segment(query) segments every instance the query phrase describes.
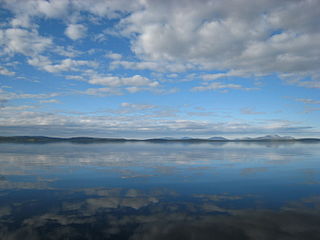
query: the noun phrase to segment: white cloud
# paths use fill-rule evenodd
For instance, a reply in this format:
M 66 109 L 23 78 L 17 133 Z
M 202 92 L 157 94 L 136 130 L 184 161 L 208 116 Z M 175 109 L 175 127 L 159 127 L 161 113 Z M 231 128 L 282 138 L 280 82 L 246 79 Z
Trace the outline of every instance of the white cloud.
M 1 107 L 0 105 L 0 108 L 2 112 L 7 111 L 7 112 L 14 111 L 23 111 L 29 109 L 35 108 L 35 106 L 25 105 L 22 105 L 18 106 L 5 106 Z
M 65 32 L 68 37 L 74 40 L 80 39 L 86 36 L 86 26 L 77 22 L 85 20 L 81 17 L 81 12 L 87 12 L 98 18 L 119 18 L 121 23 L 111 31 L 119 31 L 131 40 L 131 48 L 136 55 L 137 61 L 125 61 L 116 56 L 110 56 L 114 61 L 110 67 L 122 67 L 132 69 L 148 69 L 158 71 L 184 71 L 188 69 L 205 69 L 242 71 L 245 75 L 278 73 L 282 75 L 290 73 L 303 76 L 309 76 L 319 79 L 320 50 L 320 30 L 318 26 L 318 0 L 300 0 L 292 1 L 262 0 L 258 2 L 254 0 L 231 0 L 227 2 L 207 0 L 195 1 L 190 0 L 181 2 L 180 0 L 146 1 L 113 0 L 109 1 L 98 0 L 94 1 L 66 0 L 39 1 L 33 0 L 20 1 L 16 0 L 6 0 L 2 6 L 11 10 L 15 15 L 11 26 L 28 26 L 27 22 L 34 17 L 59 18 L 68 24 Z M 40 40 L 38 44 L 21 41 L 4 41 L 13 43 L 5 50 L 26 54 L 40 52 L 49 44 L 48 39 L 34 35 L 27 38 Z M 302 83 L 298 81 L 294 83 L 301 86 L 318 88 L 319 83 L 315 81 L 307 81 Z M 25 34 L 24 30 L 20 29 L 20 35 Z
M 236 84 L 226 84 L 219 82 L 212 82 L 214 83 L 206 84 L 205 84 L 201 86 L 193 87 L 192 90 L 195 91 L 200 91 L 217 90 L 221 90 L 228 91 L 229 89 L 242 90 L 250 91 L 251 90 L 256 90 L 256 88 L 251 88 L 243 87 L 242 85 Z
M 54 0 L 48 1 L 40 0 L 26 0 L 22 1 L 18 0 L 2 0 L 4 7 L 11 10 L 17 15 L 27 16 L 30 17 L 40 15 L 49 18 L 64 18 L 73 17 L 69 15 L 73 12 L 79 13 L 79 11 L 87 11 L 98 16 L 102 17 L 115 18 L 120 16 L 120 12 L 126 13 L 132 11 L 141 7 L 140 1 L 116 0 L 111 0 L 107 1 L 103 0 L 86 1 L 78 0 Z
M 180 0 L 172 1 L 145 1 L 143 9 L 134 12 L 129 16 L 121 21 L 121 26 L 124 34 L 129 35 L 136 32 L 132 41 L 132 49 L 139 57 L 148 61 L 171 61 L 194 64 L 194 68 L 200 67 L 210 69 L 224 69 L 244 70 L 249 73 L 267 74 L 280 73 L 312 74 L 319 72 L 318 67 L 320 63 L 320 30 L 317 26 L 319 13 L 317 0 L 283 1 L 268 0 L 264 1 L 245 0 L 240 2 L 235 0 L 226 2 L 205 0 L 201 1 L 184 1 L 182 5 Z
M 13 76 L 15 75 L 15 72 L 13 72 L 5 68 L 0 66 L 0 75 Z
M 66 36 L 73 40 L 77 40 L 85 37 L 86 35 L 86 30 L 87 30 L 85 26 L 80 24 L 69 24 L 66 29 L 65 32 Z
M 59 18 L 67 16 L 68 8 L 70 0 L 53 0 L 49 1 L 27 0 L 23 1 L 17 0 L 3 0 L 2 2 L 4 7 L 10 10 L 15 13 L 16 17 L 12 24 L 23 26 L 31 26 L 29 24 L 30 18 L 36 16 L 40 16 L 50 18 Z
M 28 30 L 17 28 L 10 28 L 8 29 L 0 30 L 0 44 L 3 48 L 4 53 L 11 55 L 17 53 L 22 54 L 26 56 L 35 56 L 41 53 L 52 45 L 52 39 L 40 36 L 38 34 L 35 30 L 30 31 Z
M 86 90 L 79 93 L 83 94 L 97 96 L 103 96 L 118 95 L 122 95 L 122 93 L 119 89 L 111 88 L 90 88 Z
M 297 81 L 295 84 L 299 86 L 310 88 L 320 88 L 320 83 L 319 79 L 315 79 L 317 80 L 309 81 Z
M 55 99 L 50 99 L 46 100 L 40 100 L 39 103 L 60 103 L 60 101 Z
M 77 80 L 84 81 L 84 77 L 80 75 L 66 75 L 65 78 L 68 79 Z
M 160 72 L 168 72 L 166 71 L 173 72 L 182 72 L 187 70 L 188 69 L 192 69 L 194 66 L 190 64 L 183 64 L 175 62 L 157 61 L 133 61 L 119 60 L 115 60 L 111 62 L 111 69 L 113 69 L 121 67 L 128 69 L 141 70 L 150 70 Z
M 1 102 L 1 101 L 5 101 L 5 102 L 9 100 L 18 99 L 33 99 L 46 98 L 55 97 L 61 94 L 57 93 L 52 93 L 44 94 L 40 93 L 36 94 L 24 93 L 18 93 L 6 91 L 0 88 L 0 104 Z
M 53 51 L 58 54 L 62 56 L 68 57 L 70 58 L 78 56 L 81 54 L 82 54 L 82 52 L 78 50 L 75 50 L 73 46 L 65 46 L 67 47 L 61 46 L 56 46 L 54 50 Z
M 124 102 L 120 104 L 121 106 L 121 107 L 130 109 L 139 110 L 143 110 L 152 109 L 156 108 L 156 106 L 148 104 L 137 104 L 125 102 Z
M 130 93 L 136 93 L 143 90 L 143 88 L 141 88 L 133 86 L 134 87 L 127 87 L 126 90 Z
M 136 87 L 140 86 L 149 87 L 156 87 L 160 84 L 156 81 L 153 81 L 147 78 L 140 75 L 135 75 L 131 77 L 127 77 L 109 76 L 100 76 L 98 75 L 93 77 L 93 78 L 89 80 L 89 83 L 93 84 L 102 85 L 113 87 L 129 86 Z
M 315 108 L 309 107 L 305 107 L 303 112 L 305 113 L 309 113 L 313 112 L 320 111 L 320 110 L 319 106 L 318 108 L 313 107 Z
M 203 80 L 214 80 L 222 78 L 231 77 L 244 77 L 249 75 L 251 73 L 240 71 L 238 71 L 234 70 L 230 71 L 223 73 L 206 74 L 205 74 L 201 76 Z
M 96 15 L 100 17 L 115 18 L 117 18 L 121 16 L 126 13 L 134 11 L 142 7 L 140 1 L 116 0 L 111 0 L 107 1 L 103 0 L 87 1 L 77 0 L 73 0 L 75 1 L 71 1 L 73 8 L 79 11 L 84 10 Z
M 250 108 L 242 108 L 241 111 L 242 114 L 250 115 L 254 115 L 265 114 L 265 112 L 262 112 L 256 111 Z
M 56 64 L 53 64 L 50 59 L 44 56 L 37 56 L 28 60 L 28 64 L 38 67 L 43 70 L 53 73 L 69 71 L 80 71 L 81 67 L 97 67 L 97 63 L 93 61 L 81 60 L 76 60 L 68 58 L 61 60 L 61 62 Z
M 297 98 L 296 101 L 301 102 L 307 104 L 320 104 L 320 101 L 318 100 L 311 99 L 307 98 Z
M 110 53 L 106 55 L 107 57 L 113 60 L 120 60 L 122 57 L 122 55 L 117 53 Z
M 65 0 L 53 0 L 49 1 L 37 1 L 36 7 L 38 8 L 36 10 L 43 14 L 44 15 L 49 18 L 55 18 L 59 17 L 66 16 L 68 9 L 69 1 Z
M 234 122 L 227 121 L 219 122 L 213 122 L 194 120 L 180 120 L 176 115 L 174 119 L 170 120 L 165 116 L 161 117 L 160 114 L 140 115 L 146 110 L 140 110 L 141 114 L 132 114 L 133 112 L 129 111 L 114 115 L 113 112 L 96 115 L 92 115 L 78 114 L 75 116 L 69 114 L 28 111 L 24 109 L 13 111 L 2 111 L 0 118 L 0 130 L 5 134 L 39 134 L 55 136 L 78 136 L 84 134 L 106 136 L 131 137 L 164 136 L 168 135 L 183 136 L 201 136 L 238 134 L 243 136 L 245 134 L 264 134 L 268 133 L 289 134 L 291 133 L 308 135 L 317 134 L 317 129 L 294 122 L 279 119 L 260 121 L 257 123 L 253 122 L 249 123 L 241 120 Z M 133 109 L 138 113 L 140 109 Z

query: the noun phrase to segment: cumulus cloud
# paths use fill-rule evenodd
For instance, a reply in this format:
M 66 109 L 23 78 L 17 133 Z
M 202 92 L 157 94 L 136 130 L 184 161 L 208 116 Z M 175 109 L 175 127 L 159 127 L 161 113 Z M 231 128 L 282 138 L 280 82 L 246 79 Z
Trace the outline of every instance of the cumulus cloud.
M 112 87 L 129 86 L 137 87 L 140 86 L 152 87 L 156 87 L 160 84 L 156 81 L 153 81 L 147 78 L 140 75 L 135 75 L 131 77 L 127 77 L 109 76 L 100 76 L 98 75 L 89 80 L 89 83 L 94 84 L 108 86 Z
M 81 60 L 76 60 L 68 58 L 61 60 L 61 62 L 56 64 L 53 64 L 51 60 L 48 58 L 44 56 L 37 56 L 28 60 L 29 64 L 37 67 L 48 72 L 54 73 L 68 71 L 79 71 L 81 67 L 85 66 L 86 67 L 95 67 L 99 64 L 93 61 Z
M 35 30 L 30 31 L 25 29 L 15 28 L 11 28 L 7 29 L 0 29 L 0 44 L 3 48 L 4 53 L 11 55 L 18 53 L 18 54 L 22 54 L 28 56 L 35 56 L 41 53 L 52 45 L 52 40 L 49 38 L 40 36 Z
M 110 68 L 113 69 L 121 68 L 137 70 L 151 70 L 159 72 L 168 72 L 166 71 L 173 72 L 182 72 L 192 68 L 194 67 L 190 64 L 184 64 L 176 62 L 156 61 L 155 60 L 151 61 L 150 60 L 144 61 L 131 61 L 116 59 L 114 59 L 111 63 Z
M 317 24 L 319 15 L 318 4 L 317 0 L 305 1 L 255 1 L 251 0 L 223 2 L 205 0 L 201 1 L 184 1 L 182 5 L 180 1 L 145 1 L 143 9 L 134 12 L 129 16 L 121 21 L 122 33 L 129 35 L 135 33 L 132 43 L 132 50 L 143 59 L 161 61 L 175 61 L 184 64 L 191 63 L 194 69 L 198 66 L 208 69 L 219 69 L 244 70 L 252 74 L 292 73 L 313 75 L 318 72 L 318 66 L 320 62 L 319 46 L 320 32 Z M 303 15 L 301 9 L 309 13 Z M 294 19 L 291 23 L 290 19 Z
M 142 91 L 152 91 L 156 93 L 167 93 L 171 90 L 160 88 L 172 85 L 172 92 L 183 81 L 194 81 L 185 85 L 198 92 L 192 94 L 200 95 L 202 91 L 216 91 L 223 92 L 240 90 L 247 91 L 259 89 L 240 81 L 247 77 L 279 76 L 288 83 L 307 88 L 320 88 L 319 78 L 320 52 L 320 30 L 318 22 L 319 9 L 317 0 L 299 0 L 291 1 L 263 0 L 223 1 L 201 0 L 171 0 L 140 1 L 118 0 L 103 1 L 57 0 L 46 1 L 32 0 L 1 0 L 1 7 L 8 10 L 0 29 L 0 55 L 13 61 L 23 61 L 38 69 L 70 79 L 84 81 L 78 84 L 84 88 L 74 90 L 75 94 L 98 96 L 120 95 Z M 130 124 L 127 119 L 122 121 L 105 116 L 105 120 L 84 117 L 80 123 L 76 120 L 68 118 L 65 122 L 72 124 L 89 124 L 117 129 L 127 130 L 136 127 L 138 132 L 165 132 L 176 130 L 180 133 L 184 131 L 202 133 L 211 129 L 222 132 L 271 131 L 309 131 L 299 123 L 288 123 L 284 121 L 265 121 L 266 125 L 259 130 L 260 124 L 253 122 L 247 125 L 240 121 L 233 123 L 190 121 L 183 121 L 187 116 L 177 112 L 164 111 L 150 116 L 143 125 L 136 119 Z M 38 119 L 40 124 L 52 123 L 61 116 L 43 114 L 25 111 L 21 119 L 15 120 L 27 125 L 31 123 L 25 117 L 32 116 Z M 89 44 L 80 41 L 71 47 L 56 45 L 69 39 L 78 40 L 88 37 L 89 33 L 98 37 L 93 49 L 88 49 L 88 58 L 79 58 L 85 54 L 84 49 L 90 46 L 94 37 L 86 39 Z M 45 98 L 42 94 L 5 93 L 0 90 L 0 95 L 4 99 Z M 53 23 L 65 26 L 65 35 L 57 35 L 49 30 L 42 28 L 42 23 L 54 19 Z M 0 69 L 0 75 L 13 76 L 23 69 L 23 64 L 12 67 L 4 64 Z M 120 46 L 127 45 L 124 51 L 109 48 L 107 40 L 111 42 L 117 39 L 123 41 Z M 241 109 L 242 114 L 256 114 L 261 113 L 250 109 Z M 194 113 L 189 112 L 189 116 L 210 115 L 210 111 Z M 297 101 L 315 105 L 318 100 L 301 99 Z M 124 108 L 138 109 L 142 107 L 129 102 Z M 173 75 L 174 79 L 161 79 L 169 76 L 168 72 L 172 73 L 179 72 L 183 74 Z M 238 78 L 239 81 L 229 82 L 230 78 Z M 319 108 L 308 108 L 307 111 L 315 111 Z M 146 76 L 144 70 L 152 70 Z M 123 69 L 138 70 L 124 72 Z M 109 28 L 103 30 L 106 22 Z M 112 123 L 106 125 L 106 119 Z M 169 121 L 173 116 L 175 121 Z M 98 48 L 105 44 L 105 48 Z
M 2 0 L 3 7 L 11 10 L 17 16 L 13 19 L 12 24 L 18 26 L 23 26 L 25 27 L 30 26 L 30 18 L 36 16 L 40 16 L 50 18 L 60 18 L 67 15 L 68 10 L 69 2 L 68 0 L 58 0 L 46 1 L 28 0 L 24 1 L 14 0 Z
M 130 1 L 126 0 L 116 1 L 80 1 L 76 0 L 70 1 L 64 0 L 56 1 L 40 1 L 30 0 L 21 2 L 6 0 L 3 5 L 16 14 L 15 26 L 19 26 L 19 19 L 28 19 L 34 16 L 66 19 L 69 23 L 65 32 L 68 37 L 75 40 L 85 37 L 86 29 L 84 25 L 77 23 L 79 13 L 84 11 L 96 16 L 120 19 L 118 29 L 131 40 L 131 47 L 135 54 L 144 62 L 156 61 L 154 65 L 162 61 L 172 61 L 184 65 L 189 64 L 187 68 L 195 68 L 199 67 L 211 69 L 244 70 L 257 74 L 286 73 L 306 74 L 313 75 L 318 72 L 318 67 L 320 60 L 319 55 L 320 30 L 318 26 L 318 19 L 319 13 L 317 0 L 303 0 L 291 1 L 263 0 L 259 2 L 252 0 L 222 2 L 209 0 L 193 1 L 142 1 Z M 130 67 L 154 68 L 153 64 L 132 64 L 117 62 Z
M 66 36 L 73 40 L 77 40 L 85 37 L 86 35 L 86 27 L 84 25 L 78 24 L 69 24 L 66 29 L 65 32 Z
M 35 16 L 64 19 L 68 23 L 65 34 L 74 41 L 86 37 L 86 27 L 78 22 L 80 12 L 87 12 L 99 18 L 103 17 L 119 19 L 120 22 L 114 30 L 129 38 L 132 50 L 139 61 L 125 61 L 114 55 L 109 57 L 114 60 L 112 67 L 121 66 L 125 68 L 178 71 L 184 71 L 188 69 L 199 69 L 242 71 L 247 75 L 266 75 L 275 73 L 284 74 L 292 73 L 298 76 L 310 76 L 317 80 L 319 76 L 318 68 L 320 61 L 320 30 L 318 26 L 318 19 L 319 13 L 317 0 L 303 0 L 291 1 L 263 0 L 259 2 L 252 0 L 222 2 L 207 0 L 195 1 L 187 0 L 182 2 L 177 0 L 171 1 L 130 1 L 126 0 L 114 1 L 88 1 L 68 0 L 40 1 L 30 0 L 21 2 L 5 0 L 3 6 L 13 12 L 16 16 L 12 24 L 15 28 L 28 21 Z M 9 41 L 14 43 L 5 51 L 13 51 L 25 54 L 33 49 L 44 49 L 48 43 L 46 39 L 32 36 L 27 39 L 39 39 L 38 43 L 31 43 L 32 47 L 21 46 L 23 42 Z M 306 87 L 319 87 L 319 82 L 312 80 L 297 84 Z M 7 33 L 4 35 L 23 35 L 27 34 L 24 29 L 17 30 L 13 33 Z M 210 77 L 214 78 L 232 75 L 228 73 Z

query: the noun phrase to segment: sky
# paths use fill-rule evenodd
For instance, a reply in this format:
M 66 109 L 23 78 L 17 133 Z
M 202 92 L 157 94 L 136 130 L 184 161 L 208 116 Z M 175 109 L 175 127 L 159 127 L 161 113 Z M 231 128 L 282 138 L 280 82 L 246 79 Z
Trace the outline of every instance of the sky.
M 142 138 L 159 137 L 211 137 L 216 136 L 233 137 L 256 136 L 271 134 L 299 137 L 320 137 L 320 23 L 320 0 L 314 0 L 91 0 L 0 0 L 0 136 L 23 135 L 41 135 L 63 137 L 80 136 Z

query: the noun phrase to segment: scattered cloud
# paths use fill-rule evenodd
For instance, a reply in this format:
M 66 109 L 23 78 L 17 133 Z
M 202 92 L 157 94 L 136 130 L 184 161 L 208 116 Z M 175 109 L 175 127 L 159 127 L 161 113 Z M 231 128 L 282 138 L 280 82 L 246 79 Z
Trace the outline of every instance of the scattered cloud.
M 202 79 L 207 81 L 210 80 L 216 80 L 221 78 L 232 77 L 244 77 L 250 75 L 246 72 L 240 71 L 238 71 L 233 70 L 228 72 L 222 73 L 207 74 L 201 75 Z
M 149 61 L 151 60 L 143 61 L 131 61 L 116 59 L 114 59 L 111 63 L 110 68 L 113 69 L 121 68 L 137 70 L 150 70 L 158 72 L 182 72 L 193 68 L 194 66 L 190 64 L 184 64 L 175 62 L 157 61 Z
M 93 68 L 97 67 L 97 63 L 93 61 L 81 60 L 75 60 L 68 58 L 65 59 L 60 61 L 60 63 L 54 64 L 46 57 L 42 56 L 38 56 L 37 57 L 33 57 L 33 58 L 28 60 L 28 63 L 33 66 L 35 66 L 39 68 L 48 72 L 53 73 L 71 71 L 80 71 L 81 66 L 82 67 L 89 67 Z
M 46 98 L 55 97 L 61 95 L 61 93 L 50 93 L 46 94 L 40 93 L 36 94 L 24 93 L 19 93 L 8 91 L 6 91 L 0 88 L 0 99 L 6 100 L 23 99 L 33 99 Z
M 228 4 L 208 0 L 198 1 L 187 1 L 182 6 L 180 1 L 142 1 L 134 2 L 125 0 L 117 1 L 96 1 L 84 2 L 63 0 L 59 1 L 37 1 L 29 0 L 22 3 L 15 1 L 3 1 L 3 6 L 13 12 L 15 16 L 11 24 L 14 28 L 3 30 L 2 35 L 9 39 L 6 51 L 22 52 L 23 54 L 40 51 L 50 44 L 50 39 L 38 36 L 36 32 L 18 28 L 22 26 L 30 28 L 33 17 L 38 16 L 47 18 L 64 19 L 67 25 L 65 34 L 74 41 L 85 37 L 87 29 L 83 24 L 78 23 L 81 18 L 79 12 L 87 12 L 97 17 L 105 17 L 111 19 L 121 19 L 114 30 L 130 39 L 131 48 L 141 62 L 135 62 L 117 61 L 113 65 L 121 65 L 128 68 L 145 69 L 155 69 L 161 62 L 179 64 L 183 69 L 200 68 L 221 70 L 244 71 L 250 74 L 271 74 L 276 73 L 283 74 L 292 73 L 313 76 L 319 72 L 317 67 L 320 61 L 319 46 L 320 32 L 317 26 L 318 7 L 317 0 L 284 1 L 280 3 L 276 0 L 264 1 L 257 3 L 253 0 L 246 0 L 239 5 L 238 1 L 233 0 Z M 25 47 L 18 39 L 29 39 Z M 301 8 L 308 16 L 300 16 Z M 312 83 L 305 82 L 300 85 L 308 86 Z
M 227 91 L 231 89 L 240 90 L 250 91 L 253 90 L 257 90 L 257 88 L 248 88 L 238 84 L 234 84 L 228 83 L 230 84 L 226 84 L 219 82 L 215 82 L 208 84 L 204 84 L 201 86 L 193 87 L 192 90 L 195 91 L 203 91 L 216 90 L 220 90 Z
M 87 30 L 85 26 L 81 24 L 69 24 L 66 29 L 65 32 L 66 36 L 73 40 L 77 40 L 85 37 L 86 35 L 86 30 Z
M 308 88 L 316 89 L 320 88 L 320 81 L 319 83 L 320 75 L 318 74 L 314 74 L 310 80 L 310 76 L 306 75 L 298 76 L 294 74 L 283 74 L 281 75 L 280 75 L 288 84 Z M 309 77 L 309 81 L 305 79 Z
M 223 2 L 208 0 L 197 1 L 189 0 L 181 4 L 180 0 L 164 1 L 97 0 L 93 1 L 65 0 L 40 1 L 36 0 L 1 0 L 1 8 L 5 14 L 1 16 L 0 33 L 0 53 L 1 61 L 0 74 L 14 90 L 8 91 L 0 90 L 0 96 L 3 101 L 23 102 L 20 106 L 29 106 L 29 99 L 38 99 L 37 102 L 48 103 L 61 90 L 61 86 L 69 88 L 72 100 L 65 102 L 64 108 L 75 107 L 69 104 L 83 98 L 89 104 L 77 107 L 82 110 L 88 106 L 107 105 L 110 101 L 104 101 L 103 97 L 114 97 L 114 104 L 128 103 L 121 108 L 134 109 L 143 113 L 145 107 L 151 105 L 145 102 L 146 92 L 154 97 L 154 104 L 162 105 L 162 94 L 168 94 L 166 101 L 173 101 L 179 103 L 200 101 L 209 110 L 212 96 L 211 91 L 215 91 L 224 106 L 230 102 L 229 96 L 234 90 L 249 91 L 262 89 L 261 94 L 272 91 L 267 87 L 268 81 L 281 91 L 293 91 L 292 86 L 304 88 L 305 96 L 319 89 L 320 41 L 320 30 L 318 22 L 319 11 L 318 0 L 276 1 L 278 0 L 260 1 L 250 0 Z M 289 109 L 282 109 L 283 119 L 278 122 L 272 120 L 257 122 L 251 121 L 241 129 L 243 115 L 264 114 L 248 107 L 232 113 L 232 117 L 217 115 L 209 111 L 193 111 L 186 109 L 175 112 L 164 108 L 151 110 L 143 128 L 136 118 L 130 128 L 136 128 L 138 132 L 161 132 L 163 127 L 164 131 L 188 131 L 201 133 L 200 129 L 227 129 L 238 132 L 245 131 L 306 131 L 311 127 L 317 132 L 317 124 L 290 123 L 285 122 Z M 52 123 L 44 119 L 47 113 L 15 108 L 26 116 L 38 116 L 39 124 Z M 19 84 L 19 79 L 37 79 L 37 86 L 32 93 L 25 93 L 24 88 L 27 83 Z M 76 120 L 67 118 L 65 124 L 89 124 L 101 120 L 84 118 L 80 123 Z M 296 98 L 297 102 L 316 105 L 320 101 L 309 98 Z M 318 107 L 306 106 L 303 113 L 316 112 L 312 116 L 317 114 Z M 52 87 L 53 96 L 40 93 L 48 91 L 47 87 Z M 247 93 L 248 100 L 254 100 L 253 94 Z M 111 125 L 116 127 L 118 119 L 113 119 Z M 55 113 L 48 118 L 53 120 L 59 113 Z M 130 125 L 126 122 L 119 122 L 119 126 Z M 235 96 L 234 101 L 244 101 Z M 302 107 L 297 103 L 293 103 L 297 108 Z M 271 108 L 266 115 L 275 111 Z M 279 79 L 288 84 L 279 83 Z M 239 119 L 231 123 L 230 119 Z M 129 97 L 137 97 L 134 101 Z M 275 97 L 274 101 L 282 101 Z M 198 121 L 190 119 L 203 119 Z
M 43 135 L 63 136 L 96 135 L 105 135 L 121 137 L 174 136 L 209 136 L 218 134 L 223 136 L 234 135 L 267 134 L 276 133 L 280 134 L 309 135 L 313 135 L 318 133 L 314 127 L 299 123 L 280 120 L 268 120 L 256 122 L 237 121 L 218 121 L 216 122 L 200 120 L 181 120 L 179 112 L 162 109 L 148 113 L 142 112 L 150 109 L 139 110 L 139 108 L 145 108 L 148 106 L 132 106 L 136 109 L 127 109 L 131 111 L 111 111 L 101 114 L 89 116 L 82 114 L 75 116 L 69 114 L 59 113 L 50 113 L 31 111 L 2 111 L 0 119 L 1 133 L 10 135 L 21 132 Z M 133 110 L 139 113 L 133 115 Z M 100 94 L 109 94 L 107 91 Z M 46 126 L 43 129 L 38 126 Z M 95 95 L 100 93 L 93 93 Z
M 122 57 L 122 55 L 117 53 L 110 53 L 106 55 L 107 57 L 113 60 L 120 60 Z
M 36 30 L 29 30 L 17 28 L 11 28 L 7 29 L 0 29 L 0 44 L 3 48 L 3 52 L 6 54 L 12 55 L 17 53 L 22 54 L 26 56 L 36 56 L 52 46 L 52 39 L 50 38 L 40 36 Z
M 320 107 L 305 107 L 303 112 L 306 113 L 308 113 L 320 111 Z
M 260 112 L 252 110 L 254 109 L 248 108 L 242 108 L 241 111 L 242 114 L 251 115 L 256 115 L 265 114 L 265 112 Z
M 320 101 L 318 100 L 311 99 L 307 98 L 297 98 L 296 101 L 301 102 L 307 104 L 320 104 Z
M 15 72 L 9 70 L 5 68 L 0 66 L 0 75 L 13 76 L 15 75 Z
M 152 87 L 156 87 L 160 84 L 156 81 L 153 81 L 147 78 L 140 75 L 135 75 L 131 77 L 127 77 L 109 76 L 100 76 L 99 75 L 92 77 L 89 81 L 89 83 L 94 84 L 107 86 L 114 87 L 129 86 L 136 87 L 141 86 Z
M 122 93 L 119 89 L 111 88 L 89 88 L 84 91 L 81 91 L 78 93 L 83 94 L 97 96 L 103 97 L 102 96 L 118 95 L 122 95 Z
M 40 100 L 39 103 L 60 103 L 60 101 L 55 99 L 50 99 L 46 100 Z
M 315 27 L 317 22 L 317 1 L 303 1 L 291 2 L 265 1 L 257 3 L 251 0 L 246 0 L 240 4 L 236 1 L 232 1 L 228 4 L 208 1 L 188 1 L 182 6 L 179 1 L 161 1 L 145 2 L 145 8 L 130 15 L 121 22 L 124 34 L 138 33 L 132 42 L 132 49 L 137 55 L 147 59 L 187 62 L 207 68 L 245 70 L 250 72 L 268 74 L 276 72 L 282 73 L 291 72 L 318 72 L 317 66 L 319 62 L 319 51 L 312 51 L 319 48 L 319 29 Z M 287 19 L 293 19 L 302 8 L 310 14 L 298 24 L 289 23 Z M 158 32 L 162 33 L 160 38 Z M 305 28 L 305 24 L 310 27 Z
M 140 110 L 144 110 L 157 108 L 156 107 L 155 105 L 145 104 L 137 104 L 125 102 L 121 103 L 121 105 L 120 103 L 121 107 L 126 108 Z

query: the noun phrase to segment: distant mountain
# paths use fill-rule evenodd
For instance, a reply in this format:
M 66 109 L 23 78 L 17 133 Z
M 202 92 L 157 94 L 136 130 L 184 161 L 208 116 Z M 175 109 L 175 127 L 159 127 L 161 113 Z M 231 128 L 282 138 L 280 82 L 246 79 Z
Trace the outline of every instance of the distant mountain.
M 164 140 L 176 140 L 176 138 L 170 137 L 160 137 L 162 138 L 157 138 L 155 139 Z
M 159 138 L 146 139 L 149 140 L 164 140 L 173 141 L 188 140 L 196 139 L 197 138 L 185 137 L 180 138 L 168 137 L 161 137 Z
M 188 137 L 183 137 L 179 139 L 184 140 L 189 140 L 194 139 L 196 138 Z
M 20 143 L 49 143 L 62 142 L 83 143 L 107 142 L 120 142 L 127 141 L 126 139 L 118 138 L 103 138 L 85 137 L 81 137 L 61 138 L 55 137 L 35 136 L 19 136 L 1 137 L 0 135 L 0 144 L 1 142 Z
M 267 136 L 259 137 L 258 136 L 257 140 L 294 140 L 295 138 L 290 136 L 286 136 L 272 135 L 265 135 Z
M 58 138 L 59 137 L 32 136 L 20 136 L 4 137 L 0 136 L 0 143 L 53 143 L 60 142 L 81 143 L 85 144 L 94 143 L 131 142 L 167 142 L 186 142 L 190 143 L 209 142 L 219 141 L 230 142 L 234 142 L 249 141 L 253 142 L 274 141 L 287 141 L 312 142 L 320 142 L 320 138 L 301 138 L 297 139 L 290 136 L 266 135 L 266 136 L 251 138 L 249 137 L 237 139 L 229 139 L 222 137 L 213 137 L 206 139 L 186 137 L 180 138 L 167 137 L 161 138 L 145 139 L 141 140 L 137 139 L 113 138 L 106 138 L 84 137 Z
M 222 137 L 210 137 L 212 138 L 208 138 L 208 140 L 217 141 L 228 141 L 229 139 Z
M 265 136 L 252 138 L 248 137 L 239 139 L 235 139 L 237 140 L 254 141 L 280 141 L 295 140 L 295 138 L 290 136 L 286 136 L 272 135 L 267 135 Z

